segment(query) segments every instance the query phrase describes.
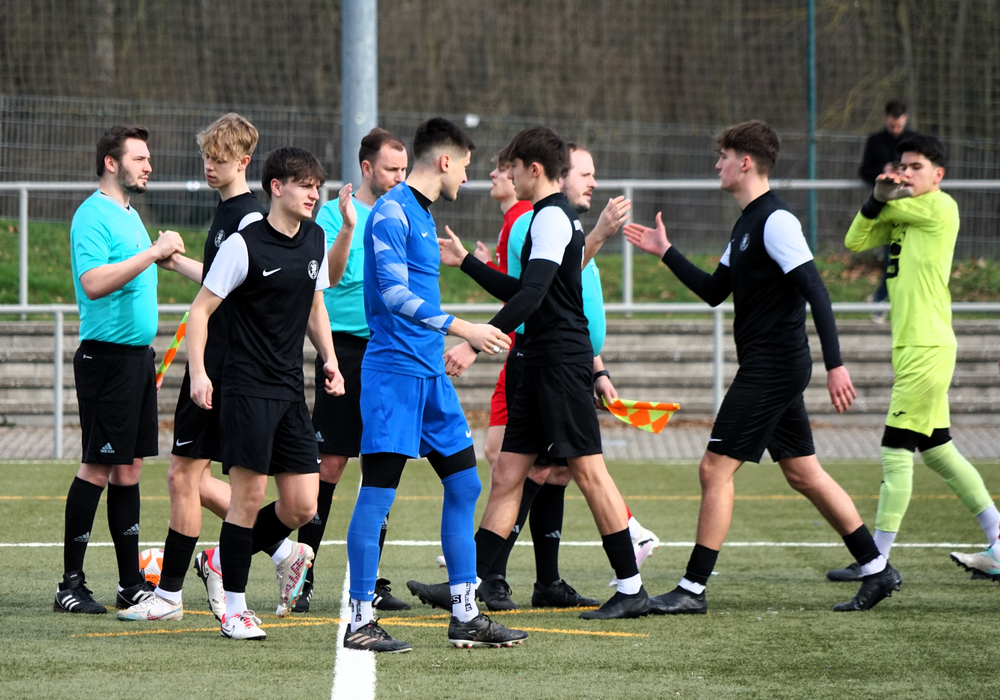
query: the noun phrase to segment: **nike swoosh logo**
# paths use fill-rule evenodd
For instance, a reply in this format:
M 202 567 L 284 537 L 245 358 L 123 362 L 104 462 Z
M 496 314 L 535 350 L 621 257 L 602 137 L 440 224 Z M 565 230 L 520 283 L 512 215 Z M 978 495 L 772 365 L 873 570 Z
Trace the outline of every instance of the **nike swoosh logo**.
M 83 357 L 85 359 L 93 359 L 92 356 L 88 356 L 84 354 Z
M 471 436 L 471 430 L 466 430 L 465 434 L 467 438 L 470 438 Z
M 427 232 L 421 232 L 422 237 L 426 238 L 427 234 L 428 236 Z
M 715 438 L 711 438 L 710 437 L 709 442 L 722 441 L 722 439 Z
M 277 268 L 273 270 L 264 270 L 263 272 L 263 276 L 266 277 L 271 275 L 275 273 L 281 269 L 282 268 Z
M 190 444 L 194 441 L 192 440 L 182 442 L 178 440 L 174 442 L 176 446 L 179 447 L 189 444 Z

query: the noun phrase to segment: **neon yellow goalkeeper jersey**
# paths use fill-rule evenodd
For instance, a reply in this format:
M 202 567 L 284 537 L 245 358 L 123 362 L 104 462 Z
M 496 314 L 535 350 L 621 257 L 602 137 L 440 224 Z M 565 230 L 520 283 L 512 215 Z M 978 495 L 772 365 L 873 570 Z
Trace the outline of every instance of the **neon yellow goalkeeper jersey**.
M 951 196 L 941 190 L 919 196 L 889 202 L 874 220 L 866 218 L 859 213 L 855 218 L 845 238 L 845 245 L 849 250 L 857 252 L 885 245 L 891 246 L 886 276 L 891 310 L 893 347 L 912 346 L 936 346 L 957 347 L 951 321 L 951 300 L 948 284 L 960 221 L 957 204 Z

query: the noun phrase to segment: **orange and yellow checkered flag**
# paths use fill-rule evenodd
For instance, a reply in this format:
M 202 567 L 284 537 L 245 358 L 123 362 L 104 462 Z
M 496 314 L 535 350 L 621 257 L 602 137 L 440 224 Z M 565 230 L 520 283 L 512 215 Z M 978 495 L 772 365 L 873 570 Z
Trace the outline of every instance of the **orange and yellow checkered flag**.
M 673 412 L 680 409 L 679 404 L 618 399 L 609 404 L 606 399 L 602 399 L 608 410 L 620 420 L 636 428 L 656 434 L 660 433 L 669 421 Z

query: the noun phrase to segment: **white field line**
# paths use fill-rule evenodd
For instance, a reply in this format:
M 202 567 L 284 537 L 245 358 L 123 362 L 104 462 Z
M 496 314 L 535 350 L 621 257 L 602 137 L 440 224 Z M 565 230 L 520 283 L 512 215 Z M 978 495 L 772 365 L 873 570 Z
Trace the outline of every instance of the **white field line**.
M 350 587 L 350 565 L 349 560 L 346 567 L 339 617 L 340 621 L 335 642 L 337 646 L 331 700 L 374 700 L 376 680 L 376 654 L 368 651 L 344 649 L 342 642 L 351 619 L 349 585 Z M 340 545 L 347 545 L 345 541 L 330 541 Z M 362 486 L 359 478 L 358 492 Z
M 844 546 L 843 542 L 786 542 L 751 541 L 747 542 L 726 542 L 723 547 L 762 548 L 836 548 Z M 902 543 L 896 542 L 893 548 L 914 548 L 918 549 L 935 548 L 986 548 L 985 543 L 962 543 L 942 542 Z M 0 548 L 46 548 L 63 547 L 63 542 L 11 542 L 0 544 Z M 385 545 L 419 547 L 440 547 L 440 540 L 387 540 Z M 561 546 L 592 547 L 601 547 L 602 543 L 598 541 L 567 541 L 563 540 Z M 695 542 L 677 542 L 661 542 L 660 546 L 670 548 L 692 548 Z M 325 540 L 320 543 L 324 546 L 346 546 L 346 540 Z M 113 547 L 113 542 L 90 542 L 88 547 Z M 163 542 L 140 542 L 139 547 L 162 547 Z M 208 547 L 216 546 L 219 542 L 199 541 L 199 545 Z M 532 541 L 517 541 L 516 546 L 532 546 Z

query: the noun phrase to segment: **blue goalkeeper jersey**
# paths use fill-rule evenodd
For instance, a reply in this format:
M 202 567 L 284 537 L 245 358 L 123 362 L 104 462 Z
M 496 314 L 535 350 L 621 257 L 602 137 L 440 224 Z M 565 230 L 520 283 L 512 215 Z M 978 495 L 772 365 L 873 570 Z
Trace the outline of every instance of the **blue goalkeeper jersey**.
M 426 378 L 444 374 L 444 337 L 454 318 L 440 309 L 439 269 L 440 259 L 435 223 L 430 213 L 421 206 L 410 187 L 404 182 L 395 187 L 376 202 L 364 227 L 364 276 L 363 283 L 365 311 L 371 334 L 362 365 L 366 369 Z

